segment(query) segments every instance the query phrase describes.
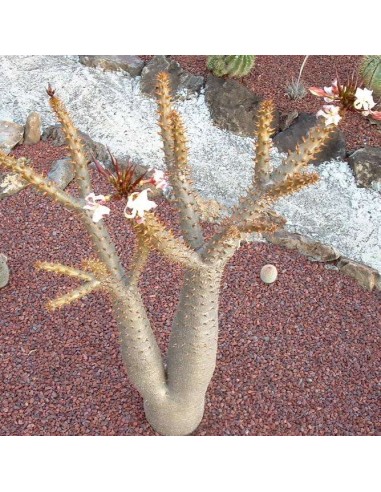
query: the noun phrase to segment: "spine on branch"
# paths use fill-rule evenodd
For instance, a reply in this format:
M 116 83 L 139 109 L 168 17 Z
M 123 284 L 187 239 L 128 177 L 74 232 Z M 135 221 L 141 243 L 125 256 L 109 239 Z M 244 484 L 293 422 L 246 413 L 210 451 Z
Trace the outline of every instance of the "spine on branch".
M 50 105 L 55 114 L 62 125 L 63 131 L 65 135 L 68 147 L 72 161 L 79 184 L 82 196 L 85 197 L 90 194 L 91 190 L 90 178 L 88 168 L 89 159 L 86 155 L 80 136 L 69 115 L 62 101 L 55 95 L 55 91 L 49 86 L 47 91 L 50 98 Z
M 272 125 L 274 118 L 274 113 L 275 109 L 272 101 L 268 100 L 262 102 L 259 111 L 256 132 L 256 136 L 257 138 L 255 148 L 256 154 L 254 162 L 255 163 L 254 178 L 254 185 L 261 189 L 268 184 L 270 175 L 270 162 L 271 136 L 274 130 Z
M 81 206 L 77 200 L 67 193 L 61 190 L 52 183 L 52 182 L 36 172 L 21 159 L 17 159 L 0 151 L 0 165 L 18 174 L 23 179 L 35 187 L 38 191 L 47 195 L 67 208 L 71 210 L 80 210 Z
M 283 180 L 289 175 L 295 173 L 300 172 L 300 170 L 308 165 L 311 160 L 315 157 L 328 142 L 332 134 L 335 129 L 335 125 L 324 126 L 324 123 L 318 122 L 317 125 L 311 128 L 307 136 L 302 138 L 302 142 L 296 146 L 295 150 L 289 152 L 284 162 L 271 174 L 271 179 L 275 184 L 279 184 Z
M 203 264 L 199 255 L 180 240 L 157 219 L 153 213 L 146 213 L 144 223 L 134 225 L 135 230 L 141 242 L 145 243 L 148 248 L 155 249 L 171 260 L 178 263 L 186 268 L 194 269 L 195 268 L 203 268 Z
M 157 93 L 160 132 L 163 141 L 163 145 L 168 174 L 175 198 L 175 202 L 180 215 L 180 225 L 184 239 L 188 246 L 196 250 L 203 245 L 203 237 L 197 207 L 188 158 L 187 142 L 184 127 L 179 114 L 172 107 L 172 103 L 170 95 L 169 76 L 167 73 L 159 73 L 157 79 L 158 86 Z

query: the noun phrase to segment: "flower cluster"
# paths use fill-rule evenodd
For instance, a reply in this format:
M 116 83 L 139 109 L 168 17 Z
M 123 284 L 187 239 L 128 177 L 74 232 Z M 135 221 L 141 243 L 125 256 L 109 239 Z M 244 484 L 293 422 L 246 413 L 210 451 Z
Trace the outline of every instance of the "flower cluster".
M 326 103 L 333 103 L 337 102 L 339 106 L 332 104 L 324 105 L 322 110 L 318 111 L 317 116 L 321 116 L 325 118 L 325 126 L 333 124 L 337 125 L 342 117 L 340 113 L 342 113 L 346 110 L 359 112 L 364 116 L 371 115 L 372 119 L 381 120 L 381 111 L 372 111 L 376 104 L 373 99 L 373 91 L 366 88 L 360 88 L 353 80 L 344 85 L 339 84 L 336 78 L 329 87 L 320 88 L 318 87 L 310 87 L 309 90 L 312 94 L 323 98 Z
M 136 219 L 136 223 L 144 223 L 144 213 L 157 207 L 156 203 L 148 199 L 148 192 L 153 191 L 147 188 L 139 192 L 135 190 L 127 196 L 127 203 L 124 210 L 125 217 L 131 219 Z M 91 193 L 85 198 L 86 204 L 83 208 L 92 212 L 92 220 L 96 223 L 106 215 L 110 214 L 110 209 L 104 204 L 114 197 L 111 195 L 107 196 Z M 133 184 L 129 189 L 132 191 L 138 185 L 147 184 L 151 184 L 158 189 L 165 191 L 169 189 L 169 184 L 163 171 L 155 169 L 150 179 L 144 180 L 140 177 L 137 182 L 132 183 L 132 175 L 128 177 L 129 182 Z M 127 185 L 127 175 L 123 175 L 117 168 L 117 178 L 121 178 L 119 181 L 115 180 L 118 184 L 118 196 L 122 195 L 121 191 L 123 188 L 123 194 L 128 189 Z M 110 176 L 108 171 L 107 176 L 111 182 L 115 181 Z M 96 162 L 98 170 L 99 170 L 100 164 Z M 127 209 L 131 209 L 131 213 L 127 213 Z M 122 178 L 125 178 L 124 185 Z

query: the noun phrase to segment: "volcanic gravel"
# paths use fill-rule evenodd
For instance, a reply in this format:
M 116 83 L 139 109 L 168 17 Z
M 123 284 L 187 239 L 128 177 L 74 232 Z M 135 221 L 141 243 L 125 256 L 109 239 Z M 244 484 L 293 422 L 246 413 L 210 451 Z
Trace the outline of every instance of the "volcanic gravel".
M 266 56 L 257 56 L 254 67 L 250 74 L 239 80 L 251 90 L 264 98 L 269 98 L 273 100 L 280 113 L 288 113 L 293 111 L 314 113 L 318 111 L 324 103 L 321 99 L 309 93 L 301 100 L 292 100 L 286 96 L 286 89 L 293 78 L 297 79 L 301 65 L 304 59 L 304 55 L 290 55 Z M 357 75 L 362 56 L 349 55 L 345 56 L 325 55 L 309 56 L 305 65 L 301 79 L 307 88 L 313 86 L 321 87 L 329 86 L 338 73 L 340 82 L 345 83 L 353 74 Z M 359 114 L 347 113 L 344 121 L 340 122 L 340 128 L 343 132 L 346 140 L 347 151 L 353 151 L 365 145 L 379 146 L 381 141 L 381 125 L 371 124 L 368 119 Z M 210 73 L 206 67 L 206 56 L 172 56 L 183 68 L 194 74 L 206 76 Z M 153 56 L 141 56 L 145 61 L 149 61 Z M 381 110 L 380 103 L 375 109 Z
M 208 391 L 204 419 L 193 435 L 375 435 L 380 433 L 380 351 L 379 340 L 381 324 L 379 292 L 365 292 L 354 280 L 274 245 L 254 243 L 244 245 L 228 264 L 223 280 L 220 304 L 220 331 L 217 367 Z M 120 356 L 117 330 L 107 296 L 97 292 L 53 314 L 46 310 L 44 303 L 78 284 L 70 279 L 34 269 L 36 260 L 54 261 L 76 266 L 93 254 L 90 242 L 79 221 L 57 204 L 28 188 L 0 202 L 1 251 L 8 256 L 11 273 L 10 283 L 0 291 L 0 435 L 156 435 L 144 418 L 141 397 L 128 380 Z M 182 270 L 153 253 L 140 285 L 161 349 L 166 351 L 173 316 L 181 285 Z M 122 214 L 123 202 L 111 203 L 112 212 L 105 220 L 123 262 L 127 266 L 134 247 L 134 237 Z M 33 167 L 46 174 L 53 160 L 66 156 L 66 148 L 55 148 L 44 141 L 36 145 L 18 147 L 14 155 L 31 157 Z M 169 203 L 160 200 L 157 210 L 160 217 L 178 233 L 177 217 Z M 262 283 L 259 277 L 260 268 L 269 262 L 278 268 L 279 279 L 270 286 Z M 91 171 L 95 190 L 108 193 L 108 186 L 95 171 Z M 204 228 L 207 236 L 213 231 L 210 225 Z M 75 184 L 66 189 L 75 194 Z

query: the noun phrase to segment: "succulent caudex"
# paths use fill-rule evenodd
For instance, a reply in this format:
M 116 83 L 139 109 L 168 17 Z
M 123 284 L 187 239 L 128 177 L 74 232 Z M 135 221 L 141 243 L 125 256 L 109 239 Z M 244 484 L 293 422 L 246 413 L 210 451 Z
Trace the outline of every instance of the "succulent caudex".
M 332 129 L 320 121 L 275 171 L 271 169 L 269 158 L 274 107 L 271 101 L 263 101 L 258 118 L 253 180 L 246 194 L 220 223 L 218 229 L 210 239 L 205 239 L 201 225 L 201 216 L 208 219 L 208 209 L 214 218 L 220 213 L 218 203 L 200 198 L 192 183 L 185 130 L 179 113 L 173 109 L 168 73 L 159 73 L 157 80 L 157 94 L 160 131 L 169 181 L 174 196 L 173 205 L 180 215 L 181 240 L 156 217 L 154 209 L 145 212 L 144 218 L 125 213 L 136 235 L 136 249 L 129 271 L 124 269 L 114 247 L 101 216 L 94 222 L 91 210 L 84 208 L 89 196 L 95 197 L 88 169 L 89 158 L 85 154 L 83 144 L 61 100 L 49 87 L 50 105 L 63 126 L 80 191 L 79 198 L 59 189 L 51 182 L 20 160 L 0 152 L 0 165 L 17 174 L 45 195 L 64 206 L 81 220 L 91 239 L 98 258 L 90 258 L 79 269 L 59 264 L 40 262 L 36 265 L 38 269 L 57 274 L 76 277 L 81 285 L 67 294 L 49 302 L 48 308 L 52 310 L 64 307 L 97 289 L 107 293 L 111 301 L 120 334 L 122 358 L 130 380 L 142 395 L 147 419 L 158 433 L 170 435 L 188 435 L 196 429 L 203 416 L 205 395 L 215 368 L 218 332 L 218 311 L 220 284 L 225 265 L 238 249 L 242 240 L 253 232 L 271 232 L 283 227 L 286 220 L 270 208 L 279 198 L 296 192 L 318 180 L 318 174 L 304 171 L 309 162 L 329 139 Z M 151 250 L 156 250 L 170 261 L 179 263 L 184 268 L 184 281 L 173 323 L 165 362 L 158 345 L 138 287 L 139 278 Z M 123 199 L 125 188 L 117 185 L 118 198 Z

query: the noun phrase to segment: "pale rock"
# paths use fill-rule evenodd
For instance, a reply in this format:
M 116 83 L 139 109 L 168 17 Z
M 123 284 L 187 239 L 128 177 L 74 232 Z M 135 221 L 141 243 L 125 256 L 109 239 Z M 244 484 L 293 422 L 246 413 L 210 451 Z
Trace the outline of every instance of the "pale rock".
M 28 145 L 32 145 L 38 143 L 41 137 L 41 115 L 37 112 L 31 112 L 28 116 L 26 122 L 24 133 L 24 143 Z
M 23 140 L 24 130 L 23 125 L 20 125 L 11 121 L 0 121 L 0 150 L 7 154 L 9 154 L 13 148 Z

